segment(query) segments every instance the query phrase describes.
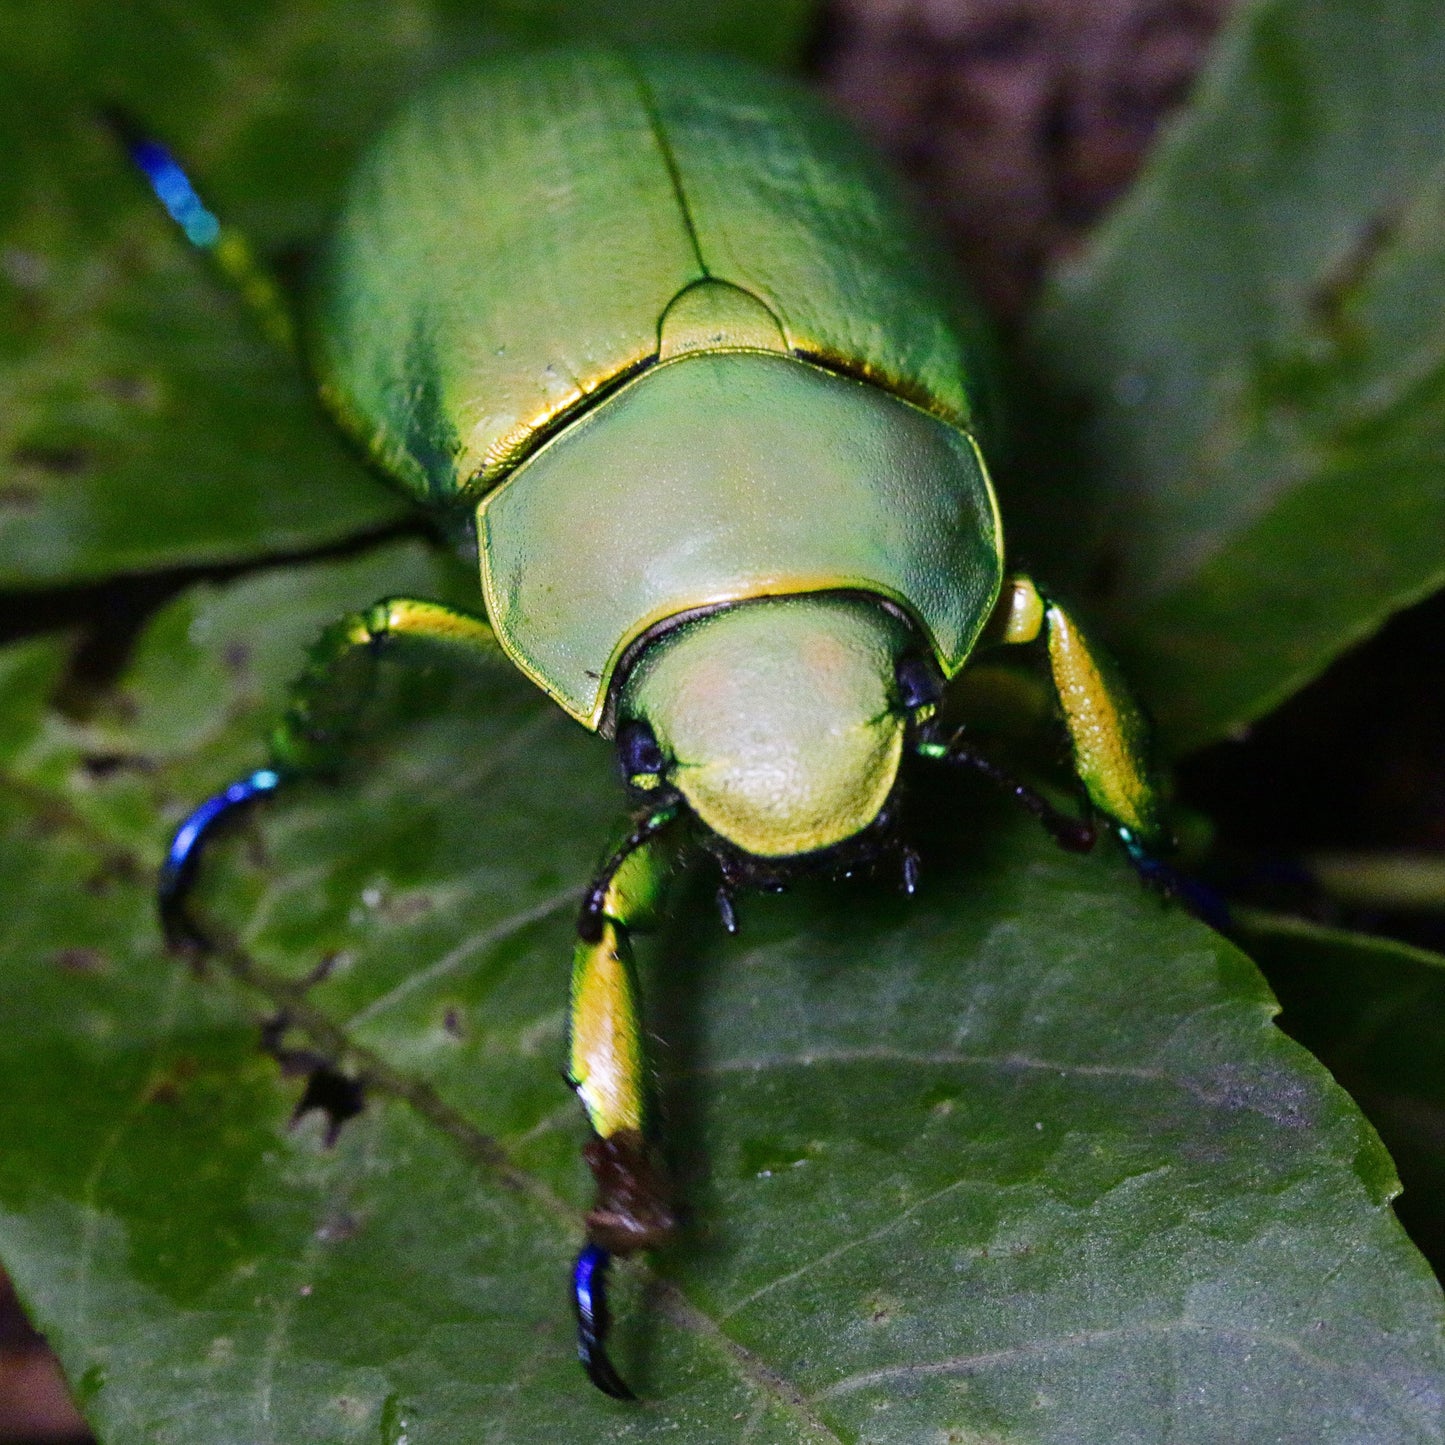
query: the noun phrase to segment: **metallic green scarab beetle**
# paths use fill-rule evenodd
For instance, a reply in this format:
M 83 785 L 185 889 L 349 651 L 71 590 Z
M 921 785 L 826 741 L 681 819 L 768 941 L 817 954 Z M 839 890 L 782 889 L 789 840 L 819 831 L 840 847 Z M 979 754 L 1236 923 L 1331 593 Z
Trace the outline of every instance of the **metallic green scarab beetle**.
M 845 128 L 799 87 L 720 59 L 588 50 L 493 57 L 428 88 L 400 115 L 360 165 L 316 278 L 295 320 L 240 238 L 210 214 L 164 148 L 129 134 L 130 151 L 191 241 L 212 252 L 272 333 L 298 352 L 336 419 L 394 481 L 425 503 L 474 519 L 485 618 L 401 597 L 340 621 L 321 638 L 273 741 L 272 763 L 205 802 L 177 832 L 160 883 L 170 934 L 198 936 L 184 905 L 205 841 L 220 818 L 287 780 L 336 762 L 376 652 L 394 640 L 507 657 L 582 725 L 615 740 L 633 804 L 624 835 L 583 899 L 573 980 L 569 1073 L 595 1135 L 585 1150 L 599 1189 L 573 1279 L 582 1362 L 602 1390 L 629 1394 L 605 1353 L 605 1275 L 610 1256 L 653 1246 L 671 1229 L 669 1203 L 650 1162 L 645 1114 L 647 1085 L 628 934 L 655 914 L 678 839 L 697 845 L 721 868 L 720 907 L 732 927 L 731 889 L 893 856 L 911 892 L 918 862 L 899 834 L 895 786 L 904 753 L 979 768 L 1006 782 L 1067 846 L 1088 847 L 1093 829 L 1056 812 L 933 720 L 943 690 L 981 645 L 1043 642 L 1081 782 L 1143 868 L 1160 829 L 1139 716 L 1069 614 L 1022 576 L 1007 576 L 997 504 L 976 435 L 979 364 L 966 319 L 886 178 Z

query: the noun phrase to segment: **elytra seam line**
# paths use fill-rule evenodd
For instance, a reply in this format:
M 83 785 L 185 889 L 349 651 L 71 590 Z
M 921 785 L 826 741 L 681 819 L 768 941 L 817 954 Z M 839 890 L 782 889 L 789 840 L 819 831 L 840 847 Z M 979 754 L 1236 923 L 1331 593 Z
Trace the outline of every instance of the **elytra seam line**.
M 625 61 L 632 72 L 647 119 L 662 156 L 701 275 L 698 279 L 715 279 L 703 256 L 693 217 L 683 184 L 680 168 L 661 121 L 655 95 L 634 58 L 628 54 Z

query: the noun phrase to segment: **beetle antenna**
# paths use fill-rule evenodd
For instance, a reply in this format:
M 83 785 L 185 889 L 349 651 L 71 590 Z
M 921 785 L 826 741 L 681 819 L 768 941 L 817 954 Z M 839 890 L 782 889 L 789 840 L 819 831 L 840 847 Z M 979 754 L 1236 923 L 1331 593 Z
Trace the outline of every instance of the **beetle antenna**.
M 611 1258 L 609 1252 L 590 1241 L 579 1253 L 573 1271 L 573 1299 L 578 1322 L 578 1357 L 589 1379 L 603 1393 L 620 1400 L 636 1400 L 636 1396 L 620 1376 L 605 1350 L 604 1342 L 610 1323 L 606 1300 L 606 1277 Z
M 1016 801 L 1041 823 L 1060 846 L 1071 852 L 1089 852 L 1097 840 L 1097 831 L 1091 823 L 1071 816 L 1057 809 L 1038 792 L 1015 778 L 966 742 L 961 729 L 945 743 L 934 737 L 925 737 L 918 749 L 921 755 L 956 766 L 972 768 L 1013 796 Z

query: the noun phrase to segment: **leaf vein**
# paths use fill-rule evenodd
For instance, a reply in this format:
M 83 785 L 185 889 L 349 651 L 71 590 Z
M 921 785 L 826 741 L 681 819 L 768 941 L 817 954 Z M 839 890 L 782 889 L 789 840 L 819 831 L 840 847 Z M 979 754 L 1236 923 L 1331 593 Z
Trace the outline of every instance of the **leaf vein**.
M 1113 1328 L 1086 1330 L 968 1355 L 882 1367 L 849 1375 L 813 1393 L 812 1400 L 840 1397 L 874 1385 L 910 1379 L 973 1373 L 1022 1360 L 1102 1342 L 1151 1335 L 1170 1337 L 1192 1332 L 1224 1340 L 1272 1346 L 1325 1373 L 1351 1377 L 1383 1394 L 1388 1388 L 1368 1367 L 1353 1367 L 1322 1358 L 1295 1340 L 1265 1331 L 1225 1326 L 1187 1318 L 1146 1321 Z
M 763 1296 L 787 1284 L 812 1270 L 824 1267 L 853 1250 L 875 1242 L 892 1232 L 918 1211 L 957 1190 L 972 1184 L 978 1187 L 988 1187 L 986 1181 L 965 1179 L 958 1179 L 926 1196 L 915 1201 L 883 1224 L 865 1234 L 839 1245 L 760 1286 L 730 1308 L 720 1316 L 720 1321 L 726 1321 L 750 1306 Z
M 532 924 L 550 916 L 582 896 L 585 884 L 579 881 L 560 890 L 531 907 L 513 914 L 466 940 L 427 966 L 409 974 L 389 991 L 379 996 L 348 1019 L 347 1026 L 353 1028 L 364 1025 L 405 998 L 457 969 L 470 957 Z

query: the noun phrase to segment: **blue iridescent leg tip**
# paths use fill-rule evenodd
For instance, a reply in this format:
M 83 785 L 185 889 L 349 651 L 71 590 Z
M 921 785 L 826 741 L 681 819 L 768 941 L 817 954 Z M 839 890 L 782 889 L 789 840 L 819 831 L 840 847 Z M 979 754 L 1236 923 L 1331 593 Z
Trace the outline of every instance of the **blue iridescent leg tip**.
M 1218 932 L 1228 933 L 1232 925 L 1229 907 L 1223 896 L 1207 885 L 1177 870 L 1167 863 L 1151 855 L 1127 829 L 1119 828 L 1118 833 L 1139 878 L 1147 886 L 1155 889 L 1168 898 L 1175 899 L 1197 918 Z
M 604 1341 L 610 1324 L 606 1301 L 606 1275 L 611 1259 L 610 1253 L 596 1244 L 588 1243 L 580 1252 L 573 1269 L 573 1297 L 578 1323 L 578 1357 L 590 1381 L 600 1390 L 612 1398 L 631 1401 L 637 1398 L 617 1372 L 605 1350 Z
M 158 904 L 162 925 L 168 944 L 175 946 L 206 943 L 186 912 L 186 900 L 198 869 L 204 845 L 216 824 L 239 808 L 275 791 L 282 779 L 274 769 L 264 768 L 256 771 L 206 800 L 185 819 L 174 835 L 161 868 L 158 881 Z
M 187 175 L 174 157 L 163 145 L 151 138 L 138 134 L 128 121 L 118 116 L 112 121 L 121 132 L 131 159 L 145 177 L 155 195 L 192 244 L 203 250 L 215 245 L 220 235 L 220 223 L 204 204 Z

